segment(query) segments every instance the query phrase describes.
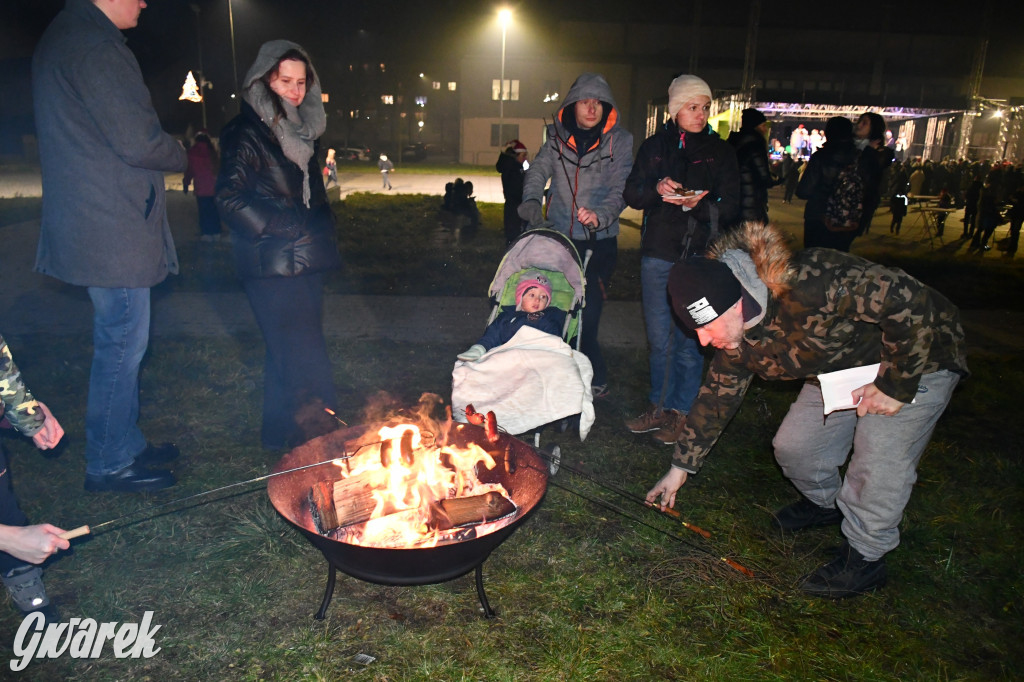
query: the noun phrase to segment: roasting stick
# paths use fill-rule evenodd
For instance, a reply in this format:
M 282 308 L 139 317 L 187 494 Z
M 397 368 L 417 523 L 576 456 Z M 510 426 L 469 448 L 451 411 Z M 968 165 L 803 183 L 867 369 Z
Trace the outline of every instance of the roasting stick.
M 350 458 L 356 455 L 362 448 L 381 443 L 377 442 L 363 444 L 353 452 L 332 459 L 301 466 L 226 485 L 213 489 L 143 508 L 101 523 L 93 525 L 84 525 L 61 534 L 60 537 L 64 539 L 70 539 L 90 534 L 97 535 L 112 529 L 105 530 L 100 533 L 94 532 L 98 529 L 110 526 L 125 519 L 143 514 L 148 514 L 167 507 L 183 503 L 238 487 L 244 486 L 304 470 L 336 463 Z
M 84 525 L 57 535 L 62 539 L 68 540 L 88 534 L 91 532 L 90 526 Z
M 707 549 L 688 541 L 681 536 L 650 524 L 603 500 L 585 495 L 579 491 L 549 479 L 547 484 L 561 489 L 637 523 L 682 543 L 704 555 L 721 561 L 733 569 L 751 578 L 756 578 L 755 572 L 732 559 L 718 556 Z
M 658 505 L 649 503 L 644 499 L 563 462 L 559 465 L 568 471 L 594 483 L 622 497 L 639 503 L 677 519 L 683 527 L 700 535 L 706 539 L 710 538 L 711 533 L 699 527 L 682 520 L 680 511 L 669 508 L 661 509 Z M 650 528 L 655 528 L 610 505 L 584 496 L 577 491 L 570 490 L 553 482 L 549 478 L 549 484 L 559 487 L 614 511 L 619 514 L 638 522 Z M 725 557 L 716 557 L 721 561 L 725 563 L 735 570 L 749 577 L 755 577 L 753 571 L 732 559 Z M 694 547 L 706 554 L 711 554 L 706 550 L 687 542 L 689 546 Z M 544 452 L 537 451 L 542 458 L 550 459 Z M 671 537 L 682 540 L 673 534 L 664 533 Z
M 676 518 L 682 526 L 698 534 L 707 539 L 711 537 L 711 533 L 697 526 L 691 524 L 681 519 L 681 513 L 677 510 L 668 507 L 661 509 L 658 504 L 647 502 L 645 501 L 646 506 L 656 509 L 663 513 Z
M 711 538 L 711 533 L 682 519 L 681 512 L 670 508 L 661 509 L 658 505 L 649 503 L 644 499 L 597 477 L 587 473 L 561 461 L 560 467 L 624 498 L 643 505 L 673 517 L 685 528 L 694 532 L 707 539 Z M 551 461 L 550 457 L 545 452 L 537 450 L 538 454 L 544 459 Z
M 626 499 L 636 502 L 677 519 L 683 527 L 700 535 L 706 539 L 710 539 L 711 533 L 682 519 L 679 511 L 667 507 L 663 509 L 658 505 L 647 502 L 647 500 L 609 483 L 595 476 L 560 461 L 560 467 Z M 618 508 L 606 502 L 586 496 L 578 491 L 556 483 L 549 478 L 548 483 L 612 511 L 620 515 L 682 542 L 708 556 L 716 556 L 707 550 L 684 540 L 680 537 L 648 524 Z M 724 557 L 715 557 L 731 568 L 751 578 L 756 577 L 753 571 L 732 559 Z M 476 412 L 472 405 L 466 405 L 467 420 L 478 425 L 485 420 L 478 419 L 482 414 Z M 491 431 L 497 431 L 496 421 L 492 422 L 494 413 L 490 411 L 486 425 L 489 441 Z M 551 456 L 539 449 L 534 449 L 539 456 L 550 463 L 552 460 Z

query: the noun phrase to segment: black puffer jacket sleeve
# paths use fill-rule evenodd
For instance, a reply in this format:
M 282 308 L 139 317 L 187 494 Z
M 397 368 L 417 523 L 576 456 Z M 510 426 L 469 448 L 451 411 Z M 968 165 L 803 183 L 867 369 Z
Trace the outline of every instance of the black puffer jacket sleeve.
M 216 201 L 221 218 L 231 229 L 238 275 L 244 279 L 309 274 L 339 267 L 340 261 L 335 232 L 335 220 L 328 204 L 316 154 L 311 157 L 308 168 L 311 195 L 308 208 L 302 200 L 303 173 L 295 163 L 286 158 L 272 133 L 249 106 L 242 102 L 242 112 L 226 126 L 221 135 L 222 161 L 216 189 Z

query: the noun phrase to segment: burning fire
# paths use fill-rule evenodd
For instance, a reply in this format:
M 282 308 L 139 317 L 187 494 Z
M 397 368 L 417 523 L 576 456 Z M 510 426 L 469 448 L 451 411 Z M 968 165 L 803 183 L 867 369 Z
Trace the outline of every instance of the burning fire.
M 357 455 L 334 463 L 346 470 L 345 477 L 335 485 L 335 503 L 345 511 L 339 514 L 340 526 L 329 535 L 343 542 L 369 547 L 412 548 L 432 547 L 447 540 L 465 539 L 467 532 L 477 536 L 484 535 L 504 525 L 504 518 L 479 523 L 483 518 L 476 519 L 470 530 L 438 521 L 439 514 L 444 517 L 442 501 L 485 495 L 494 491 L 510 501 L 510 495 L 501 484 L 481 482 L 477 475 L 479 465 L 491 471 L 498 464 L 490 453 L 474 443 L 465 448 L 436 443 L 429 433 L 425 439 L 418 426 L 411 424 L 382 427 L 378 432 L 379 442 L 365 445 Z M 361 496 L 365 499 L 364 508 L 373 507 L 367 518 L 358 518 L 360 510 L 352 511 Z

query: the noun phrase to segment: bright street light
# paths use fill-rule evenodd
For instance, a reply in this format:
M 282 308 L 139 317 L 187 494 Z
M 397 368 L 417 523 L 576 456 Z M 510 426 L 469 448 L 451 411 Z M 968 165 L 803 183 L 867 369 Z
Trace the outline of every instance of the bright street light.
M 505 70 L 506 40 L 508 24 L 510 23 L 512 15 L 511 9 L 503 8 L 498 11 L 498 18 L 501 24 L 502 31 L 501 52 L 501 60 L 499 90 L 499 136 L 498 134 L 499 147 L 504 144 L 503 125 L 503 114 L 504 92 Z

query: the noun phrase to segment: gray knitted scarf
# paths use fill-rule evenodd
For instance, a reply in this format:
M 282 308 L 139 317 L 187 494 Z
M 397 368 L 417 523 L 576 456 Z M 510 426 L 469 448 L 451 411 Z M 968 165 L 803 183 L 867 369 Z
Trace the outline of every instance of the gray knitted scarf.
M 286 158 L 297 164 L 303 173 L 303 202 L 308 208 L 310 196 L 309 162 L 314 153 L 316 141 L 326 130 L 326 114 L 323 106 L 320 83 L 310 60 L 308 68 L 313 81 L 300 105 L 296 107 L 280 98 L 261 80 L 277 63 L 282 55 L 292 49 L 297 50 L 309 60 L 308 53 L 300 46 L 287 40 L 273 40 L 262 45 L 255 61 L 247 73 L 243 85 L 242 97 L 254 110 L 275 135 Z M 279 115 L 272 98 L 277 98 L 286 116 Z

